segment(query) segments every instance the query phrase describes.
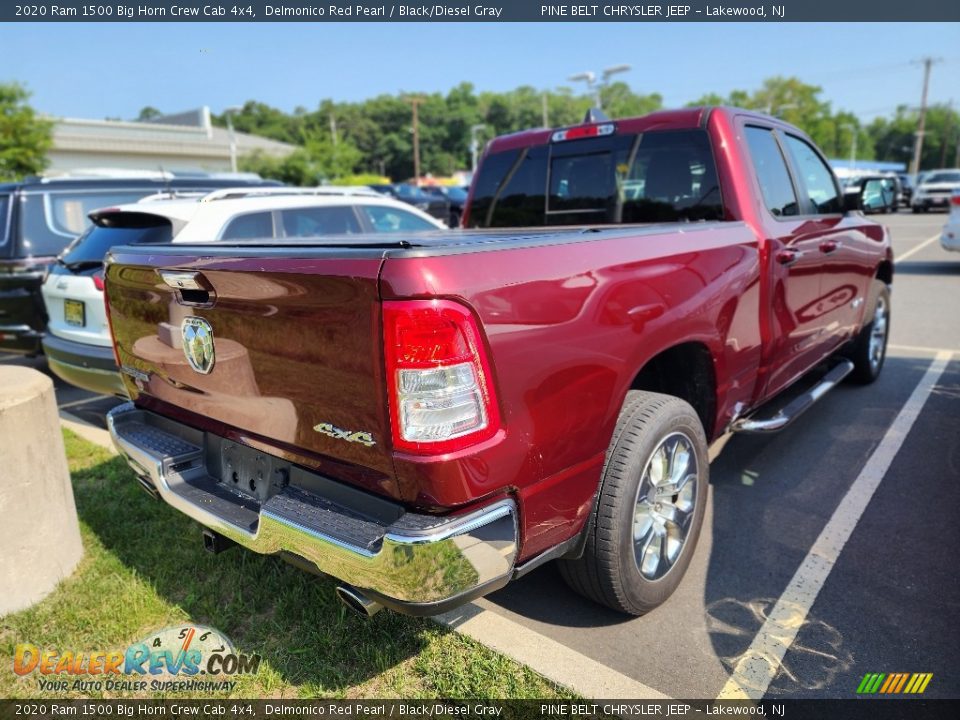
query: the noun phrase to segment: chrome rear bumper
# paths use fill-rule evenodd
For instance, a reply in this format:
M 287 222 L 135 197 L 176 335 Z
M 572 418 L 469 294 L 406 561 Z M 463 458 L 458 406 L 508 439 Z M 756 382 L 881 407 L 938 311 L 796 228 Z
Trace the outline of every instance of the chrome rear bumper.
M 289 553 L 304 559 L 322 572 L 365 591 L 386 606 L 409 614 L 426 615 L 438 613 L 505 585 L 512 574 L 518 549 L 516 504 L 508 498 L 461 515 L 439 517 L 406 512 L 398 505 L 384 513 L 385 501 L 348 488 L 328 498 L 289 484 L 264 501 L 236 492 L 206 467 L 210 435 L 126 403 L 111 410 L 107 417 L 113 442 L 130 465 L 166 502 L 203 525 L 253 551 L 266 554 Z M 287 466 L 295 473 L 307 472 L 272 457 L 273 467 Z

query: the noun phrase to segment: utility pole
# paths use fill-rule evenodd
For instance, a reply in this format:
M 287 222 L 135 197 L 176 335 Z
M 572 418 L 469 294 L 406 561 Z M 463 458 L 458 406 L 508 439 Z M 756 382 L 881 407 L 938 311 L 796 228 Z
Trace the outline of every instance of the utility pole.
M 542 124 L 544 128 L 549 128 L 548 113 L 548 97 L 545 91 L 542 95 Z
M 412 96 L 404 99 L 412 105 L 412 128 L 413 138 L 414 172 L 415 182 L 416 186 L 420 187 L 420 163 L 419 140 L 419 132 L 418 109 L 419 104 L 423 102 L 423 97 L 419 96 Z
M 471 172 L 475 173 L 478 161 L 478 157 L 479 145 L 477 137 L 478 132 L 486 128 L 486 125 L 482 124 L 476 124 L 471 127 L 471 144 L 470 146 L 472 159 Z
M 927 106 L 928 91 L 930 72 L 933 64 L 941 62 L 943 58 L 935 58 L 928 56 L 922 59 L 924 67 L 924 75 L 918 127 L 914 149 L 914 154 L 912 166 L 912 174 L 919 174 L 925 131 L 925 125 Z
M 856 170 L 857 146 L 859 131 L 858 126 L 852 124 L 841 125 L 841 129 L 848 129 L 852 132 L 851 149 L 850 168 L 852 172 Z
M 332 139 L 332 143 L 335 148 L 338 142 L 337 125 L 335 116 L 332 112 L 329 117 L 331 135 Z

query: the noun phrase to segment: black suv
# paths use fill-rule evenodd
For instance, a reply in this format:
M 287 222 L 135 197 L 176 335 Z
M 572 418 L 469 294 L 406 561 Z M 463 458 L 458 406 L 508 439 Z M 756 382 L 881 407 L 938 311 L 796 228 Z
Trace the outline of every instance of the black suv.
M 89 225 L 88 214 L 95 209 L 137 201 L 147 196 L 164 192 L 208 191 L 222 188 L 279 183 L 270 181 L 194 176 L 165 179 L 112 179 L 90 178 L 33 179 L 18 183 L 0 184 L 0 351 L 34 355 L 42 352 L 41 341 L 46 324 L 46 316 L 40 289 L 45 272 L 58 254 Z

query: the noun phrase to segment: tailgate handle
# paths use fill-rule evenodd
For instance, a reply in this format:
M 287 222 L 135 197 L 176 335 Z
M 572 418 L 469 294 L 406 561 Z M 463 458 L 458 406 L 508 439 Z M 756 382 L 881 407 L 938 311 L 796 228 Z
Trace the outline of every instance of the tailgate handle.
M 164 283 L 175 290 L 178 303 L 189 306 L 207 306 L 211 305 L 215 296 L 212 286 L 202 273 L 195 271 L 169 270 L 160 270 L 159 273 Z

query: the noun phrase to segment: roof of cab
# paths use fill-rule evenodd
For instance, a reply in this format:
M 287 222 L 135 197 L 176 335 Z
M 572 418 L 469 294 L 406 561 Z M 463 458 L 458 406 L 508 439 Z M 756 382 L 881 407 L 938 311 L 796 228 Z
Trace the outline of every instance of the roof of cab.
M 656 111 L 643 116 L 617 119 L 607 119 L 556 128 L 535 128 L 497 137 L 489 143 L 488 152 L 499 152 L 512 149 L 548 144 L 555 133 L 561 130 L 565 130 L 610 124 L 615 124 L 617 133 L 639 133 L 653 130 L 690 129 L 705 127 L 711 113 L 718 112 L 733 116 L 746 116 L 766 123 L 796 130 L 793 126 L 778 118 L 756 111 L 727 106 L 700 106 L 687 108 Z

